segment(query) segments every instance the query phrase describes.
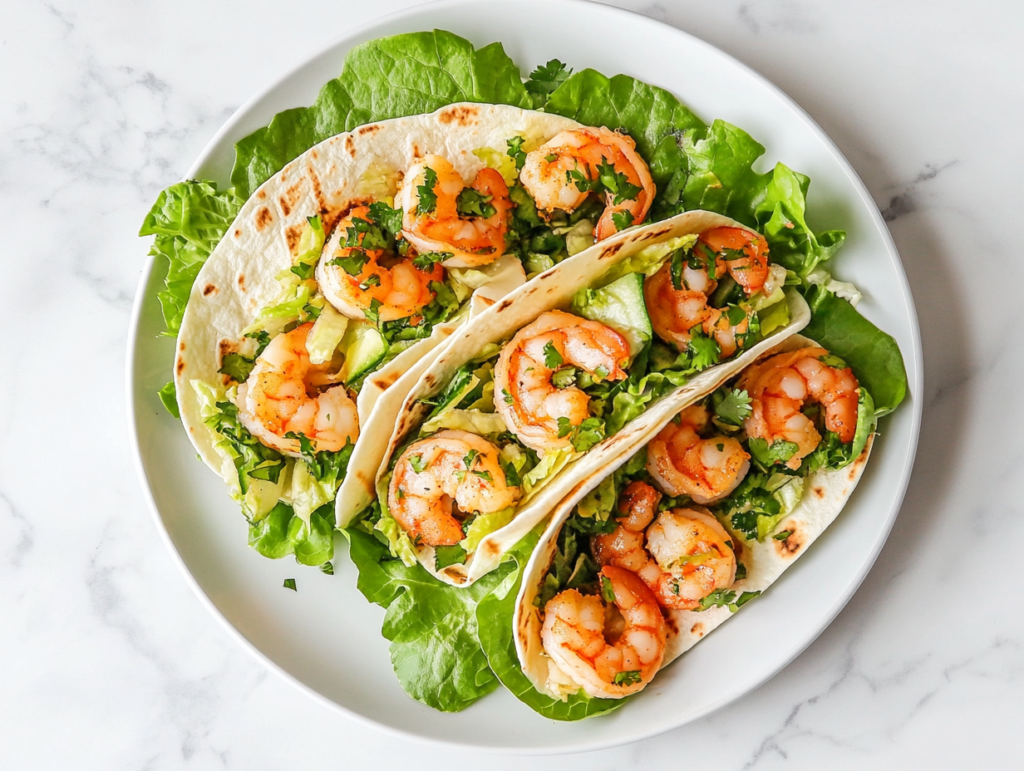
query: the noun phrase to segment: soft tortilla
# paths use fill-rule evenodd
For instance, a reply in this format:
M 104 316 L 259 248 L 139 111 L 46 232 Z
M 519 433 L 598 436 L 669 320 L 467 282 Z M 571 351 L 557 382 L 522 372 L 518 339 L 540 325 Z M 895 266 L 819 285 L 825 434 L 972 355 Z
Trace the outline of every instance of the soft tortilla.
M 697 393 L 658 420 L 646 423 L 644 436 L 618 457 L 601 466 L 593 465 L 588 476 L 579 479 L 571 494 L 560 502 L 525 569 L 513 619 L 516 649 L 523 672 L 541 693 L 557 698 L 578 689 L 544 652 L 540 633 L 542 622 L 539 609 L 533 604 L 556 551 L 558 534 L 579 501 L 651 439 L 684 407 L 705 397 L 751 363 L 737 360 L 719 367 L 717 382 Z M 734 537 L 734 542 L 740 544 L 736 554 L 747 568 L 747 576 L 730 587 L 738 596 L 744 592 L 765 591 L 821 534 L 836 518 L 853 492 L 862 474 L 873 444 L 873 434 L 859 457 L 846 467 L 838 470 L 820 470 L 806 477 L 803 499 L 777 527 L 779 532 L 792 531 L 786 539 L 778 541 L 768 537 L 762 542 Z M 667 610 L 666 619 L 669 630 L 663 667 L 672 662 L 733 615 L 728 607 L 716 607 L 703 611 Z M 819 345 L 805 337 L 796 334 L 760 353 L 764 356 Z
M 235 350 L 242 332 L 260 310 L 278 296 L 279 285 L 274 276 L 289 268 L 308 217 L 319 214 L 328 232 L 351 205 L 367 196 L 367 185 L 383 177 L 399 174 L 425 153 L 439 153 L 449 158 L 464 178 L 470 179 L 485 165 L 472 151 L 489 147 L 503 154 L 507 139 L 518 135 L 538 143 L 579 124 L 563 117 L 508 106 L 460 103 L 426 114 L 368 124 L 326 140 L 304 153 L 260 186 L 246 202 L 228 231 L 202 268 L 192 288 L 177 341 L 175 380 L 180 417 L 200 457 L 229 484 L 237 476 L 230 459 L 216 450 L 214 434 L 203 424 L 200 401 L 190 384 L 194 379 L 216 386 L 226 382 L 218 372 L 223 356 Z M 431 337 L 416 344 L 370 377 L 357 403 L 362 430 L 336 501 L 339 528 L 374 499 L 373 480 L 404 395 L 458 325 L 437 325 Z M 496 300 L 526 279 L 517 259 L 506 256 L 489 268 L 493 280 L 476 291 L 476 311 L 482 308 L 480 300 Z
M 574 292 L 599 280 L 610 267 L 631 257 L 652 244 L 720 226 L 744 227 L 739 223 L 713 212 L 693 211 L 647 226 L 622 232 L 549 269 L 510 294 L 456 333 L 406 397 L 378 477 L 383 477 L 396 450 L 417 431 L 428 410 L 420 401 L 436 395 L 462 365 L 475 357 L 486 344 L 501 342 L 544 312 L 555 308 L 568 309 Z M 753 361 L 760 353 L 803 328 L 810 321 L 810 312 L 804 300 L 795 292 L 786 293 L 790 308 L 790 323 L 731 362 L 708 369 L 648 408 L 644 414 L 567 466 L 521 509 L 510 523 L 485 537 L 464 565 L 452 565 L 437 571 L 432 547 L 422 545 L 415 547 L 420 563 L 437 578 L 455 586 L 467 586 L 496 567 L 504 554 L 546 517 L 555 506 L 590 475 L 623 457 L 647 438 L 651 425 L 666 421 L 699 393 L 712 390 L 726 377 L 724 368 L 740 368 Z

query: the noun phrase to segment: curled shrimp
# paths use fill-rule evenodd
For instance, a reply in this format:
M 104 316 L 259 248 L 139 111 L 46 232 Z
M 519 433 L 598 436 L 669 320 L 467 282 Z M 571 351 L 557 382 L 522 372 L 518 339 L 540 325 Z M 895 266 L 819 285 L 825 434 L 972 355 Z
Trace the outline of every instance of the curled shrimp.
M 330 259 L 321 259 L 316 270 L 317 281 L 326 299 L 341 313 L 350 318 L 361 319 L 375 311 L 380 321 L 391 321 L 413 316 L 432 301 L 436 294 L 431 287 L 432 282 L 444 281 L 444 269 L 437 263 L 423 270 L 415 266 L 412 253 L 404 257 L 388 253 L 383 249 L 371 249 L 362 247 L 367 233 L 356 231 L 355 220 L 369 223 L 369 209 L 365 206 L 356 206 L 336 227 L 342 238 Z M 351 235 L 358 245 L 345 246 Z
M 521 329 L 502 349 L 495 367 L 495 406 L 509 429 L 528 447 L 540 451 L 568 446 L 571 441 L 570 432 L 588 417 L 589 397 L 581 390 L 571 385 L 559 389 L 552 381 L 554 373 L 564 365 L 584 370 L 596 380 L 619 380 L 627 377 L 623 368 L 629 360 L 629 344 L 620 333 L 598 322 L 556 310 L 544 313 L 533 322 Z M 568 420 L 568 424 L 559 425 L 560 420 Z
M 462 514 L 490 514 L 515 505 L 521 495 L 521 487 L 509 485 L 499 459 L 500 449 L 481 436 L 460 430 L 442 430 L 409 446 L 397 461 L 388 489 L 388 506 L 391 514 L 410 536 L 429 546 L 454 545 L 464 538 L 462 524 L 453 511 L 453 503 Z
M 608 614 L 601 596 L 581 594 L 577 589 L 564 590 L 545 604 L 541 637 L 543 648 L 559 667 L 590 696 L 600 698 L 620 698 L 639 691 L 649 683 L 660 667 L 664 657 L 667 632 L 666 625 L 657 601 L 643 581 L 630 571 L 607 565 L 601 572 L 602 585 L 611 589 L 618 614 Z M 621 632 L 615 636 L 616 629 L 621 623 Z
M 591 542 L 592 552 L 597 563 L 631 570 L 639 576 L 654 594 L 659 604 L 668 609 L 693 609 L 699 606 L 701 600 L 717 589 L 729 586 L 735 578 L 736 561 L 728 533 L 706 509 L 694 507 L 663 512 L 655 518 L 661 494 L 649 484 L 635 480 L 625 488 L 619 498 L 619 516 L 616 529 L 612 533 L 594 536 Z
M 422 253 L 431 252 L 451 254 L 442 263 L 448 267 L 474 267 L 491 263 L 504 253 L 509 211 L 512 207 L 507 186 L 499 172 L 489 168 L 480 169 L 469 187 L 448 159 L 438 155 L 427 155 L 407 171 L 401 191 L 402 206 L 404 210 L 402 236 Z M 430 196 L 423 190 L 430 182 Z
M 563 131 L 527 155 L 520 177 L 522 184 L 534 199 L 538 209 L 549 213 L 555 210 L 571 212 L 581 205 L 595 185 L 605 193 L 606 207 L 594 229 L 594 238 L 599 241 L 607 238 L 626 226 L 643 223 L 657 190 L 646 163 L 635 150 L 635 142 L 631 137 L 602 128 L 585 128 Z
M 663 490 L 673 496 L 689 495 L 697 504 L 707 504 L 724 498 L 736 488 L 749 470 L 749 455 L 736 438 L 721 436 L 700 437 L 710 421 L 706 407 L 698 404 L 689 406 L 679 414 L 677 421 L 670 422 L 648 443 L 647 470 Z
M 724 311 L 710 306 L 708 299 L 718 286 L 719 279 L 728 273 L 744 290 L 748 296 L 764 288 L 769 272 L 767 243 L 759 234 L 739 228 L 719 227 L 703 232 L 689 257 L 684 258 L 677 288 L 673 282 L 671 260 L 667 261 L 658 271 L 644 281 L 645 300 L 654 330 L 661 338 L 683 350 L 689 345 L 693 328 L 700 328 L 704 334 L 714 338 L 724 358 L 732 356 L 740 345 L 742 335 L 749 331 L 749 312 L 741 311 L 739 319 L 734 318 L 735 310 Z
M 791 470 L 799 468 L 803 458 L 814 451 L 822 438 L 813 421 L 801 411 L 806 401 L 813 400 L 824 406 L 825 427 L 838 435 L 843 444 L 853 441 L 856 429 L 859 397 L 858 381 L 850 368 L 829 366 L 829 353 L 821 347 L 811 347 L 773 356 L 748 368 L 736 386 L 747 391 L 751 399 L 751 412 L 743 424 L 748 436 L 765 440 L 770 445 L 777 441 L 793 442 L 798 448 L 786 464 Z
M 299 440 L 285 435 L 290 434 L 302 435 L 309 439 L 315 452 L 340 450 L 350 441 L 354 442 L 359 436 L 359 422 L 356 407 L 343 385 L 330 385 L 330 364 L 312 365 L 306 349 L 306 340 L 313 323 L 307 323 L 272 339 L 258 358 L 246 381 L 238 387 L 237 400 L 240 421 L 252 435 L 265 445 L 290 456 L 301 457 Z

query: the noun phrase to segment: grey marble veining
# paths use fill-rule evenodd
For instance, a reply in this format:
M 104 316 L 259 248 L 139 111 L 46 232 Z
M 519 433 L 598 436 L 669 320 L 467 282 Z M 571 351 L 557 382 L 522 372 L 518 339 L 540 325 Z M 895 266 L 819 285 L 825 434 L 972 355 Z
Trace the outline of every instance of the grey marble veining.
M 262 0 L 175 4 L 14 0 L 0 15 L 0 220 L 5 238 L 0 286 L 0 427 L 0 768 L 159 769 L 441 766 L 451 753 L 377 734 L 325 708 L 267 671 L 239 648 L 192 594 L 152 524 L 136 480 L 124 424 L 124 353 L 129 316 L 146 246 L 134 236 L 154 196 L 183 173 L 224 120 L 250 95 L 343 29 L 412 2 L 277 4 Z M 1017 297 L 1024 278 L 1016 221 L 1023 202 L 1020 183 L 1024 9 L 1009 0 L 956 5 L 874 0 L 852 2 L 623 0 L 616 3 L 688 30 L 757 69 L 797 100 L 838 144 L 866 183 L 897 241 L 917 303 L 925 352 L 925 417 L 915 470 L 901 514 L 875 567 L 851 602 L 816 641 L 778 676 L 737 704 L 695 724 L 639 744 L 590 755 L 524 760 L 481 756 L 488 768 L 673 769 L 683 747 L 694 768 L 948 768 L 982 764 L 1011 769 L 1020 760 L 1015 719 L 1024 709 L 1024 617 L 1015 594 L 1015 545 L 1024 539 L 1024 505 L 1019 494 L 1022 352 L 1016 329 L 1024 308 Z

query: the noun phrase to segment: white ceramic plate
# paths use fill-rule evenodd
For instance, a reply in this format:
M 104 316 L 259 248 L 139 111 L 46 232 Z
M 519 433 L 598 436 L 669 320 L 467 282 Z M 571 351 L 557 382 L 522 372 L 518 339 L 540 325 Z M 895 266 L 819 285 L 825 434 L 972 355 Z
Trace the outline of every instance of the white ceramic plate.
M 461 714 L 440 714 L 408 698 L 395 679 L 380 628 L 385 611 L 368 603 L 355 589 L 356 574 L 340 537 L 333 578 L 290 560 L 268 561 L 246 547 L 247 525 L 217 477 L 198 461 L 180 425 L 166 414 L 155 393 L 169 379 L 174 341 L 158 337 L 162 324 L 157 298 L 163 269 L 146 268 L 135 302 L 128 365 L 129 416 L 141 474 L 160 528 L 199 597 L 252 654 L 318 699 L 370 724 L 418 738 L 516 752 L 544 752 L 594 749 L 641 739 L 690 722 L 732 702 L 773 676 L 813 641 L 852 596 L 879 553 L 900 506 L 912 466 L 919 429 L 922 361 L 916 314 L 898 255 L 875 205 L 849 164 L 816 124 L 772 84 L 712 46 L 657 21 L 614 8 L 569 0 L 456 0 L 412 9 L 348 32 L 235 112 L 187 174 L 227 183 L 235 142 L 284 109 L 311 104 L 321 86 L 339 73 L 347 50 L 365 40 L 407 31 L 448 29 L 481 45 L 499 40 L 524 72 L 556 56 L 577 70 L 590 66 L 606 74 L 625 73 L 671 90 L 706 121 L 719 117 L 746 129 L 769 149 L 761 169 L 779 160 L 812 177 L 809 220 L 816 229 L 845 228 L 850 236 L 834 267 L 865 292 L 860 311 L 899 341 L 909 376 L 910 396 L 897 413 L 883 421 L 881 438 L 859 488 L 840 518 L 799 562 L 765 595 L 660 675 L 641 697 L 609 716 L 567 725 L 541 718 L 501 688 Z M 296 577 L 298 593 L 281 588 L 287 577 Z

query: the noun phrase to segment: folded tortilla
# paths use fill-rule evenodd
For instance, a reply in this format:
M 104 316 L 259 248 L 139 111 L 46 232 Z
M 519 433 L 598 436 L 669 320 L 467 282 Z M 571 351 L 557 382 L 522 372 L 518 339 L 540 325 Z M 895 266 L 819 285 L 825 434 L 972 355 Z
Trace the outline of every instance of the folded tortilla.
M 230 456 L 216 448 L 217 436 L 203 424 L 203 405 L 191 383 L 196 380 L 221 389 L 228 381 L 219 373 L 224 355 L 236 350 L 244 328 L 281 292 L 277 274 L 290 268 L 308 218 L 318 214 L 328 234 L 352 203 L 392 194 L 404 171 L 425 154 L 434 152 L 448 158 L 465 179 L 472 179 L 485 164 L 474 152 L 483 150 L 504 155 L 507 139 L 521 135 L 530 143 L 542 143 L 559 132 L 580 125 L 569 118 L 507 106 L 459 103 L 425 114 L 373 123 L 327 139 L 304 153 L 262 184 L 244 204 L 231 227 L 204 265 L 193 286 L 177 340 L 174 380 L 181 419 L 199 456 L 230 485 L 238 478 Z M 373 499 L 374 478 L 404 396 L 460 322 L 436 324 L 430 337 L 417 343 L 368 377 L 357 401 L 361 431 L 336 499 L 338 527 L 345 525 Z M 519 260 L 507 255 L 479 271 L 470 311 L 480 310 L 526 280 Z
M 514 291 L 456 332 L 405 398 L 378 474 L 378 484 L 387 473 L 393 457 L 418 430 L 430 408 L 422 402 L 438 394 L 461 366 L 476 358 L 486 345 L 501 343 L 545 312 L 554 309 L 568 310 L 575 291 L 596 284 L 612 268 L 654 245 L 722 226 L 745 228 L 742 224 L 719 214 L 703 211 L 691 211 L 651 225 L 624 231 L 554 266 Z M 639 445 L 655 425 L 661 425 L 699 394 L 711 391 L 734 371 L 747 365 L 766 350 L 803 328 L 810 321 L 810 311 L 800 294 L 792 291 L 786 293 L 790 322 L 731 361 L 704 370 L 648 408 L 646 412 L 566 466 L 516 512 L 510 523 L 484 537 L 465 563 L 436 569 L 433 546 L 415 545 L 417 560 L 434 576 L 454 586 L 468 586 L 497 566 L 506 552 L 539 523 L 584 480 L 626 455 L 631 447 Z
M 753 362 L 736 360 L 719 366 L 714 382 L 680 400 L 673 410 L 663 412 L 660 419 L 646 422 L 643 432 L 634 432 L 634 441 L 603 465 L 589 464 L 589 473 L 577 475 L 574 489 L 555 507 L 550 524 L 543 534 L 525 569 L 513 619 L 515 644 L 522 670 L 540 693 L 556 698 L 564 698 L 580 689 L 544 651 L 541 639 L 542 613 L 533 603 L 540 591 L 557 549 L 557 536 L 579 501 L 652 439 L 682 409 L 706 397 Z M 801 501 L 775 528 L 780 532 L 790 532 L 783 541 L 767 537 L 763 541 L 747 540 L 733 531 L 737 559 L 747 568 L 746 576 L 729 587 L 738 596 L 745 592 L 763 592 L 791 566 L 838 516 L 860 480 L 873 444 L 872 433 L 860 455 L 844 468 L 830 470 L 823 469 L 806 476 Z M 703 611 L 665 610 L 668 633 L 663 667 L 668 665 L 733 615 L 730 607 L 713 607 Z M 795 335 L 761 350 L 755 359 L 819 344 L 799 335 Z

